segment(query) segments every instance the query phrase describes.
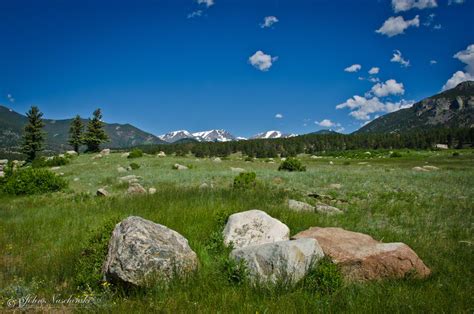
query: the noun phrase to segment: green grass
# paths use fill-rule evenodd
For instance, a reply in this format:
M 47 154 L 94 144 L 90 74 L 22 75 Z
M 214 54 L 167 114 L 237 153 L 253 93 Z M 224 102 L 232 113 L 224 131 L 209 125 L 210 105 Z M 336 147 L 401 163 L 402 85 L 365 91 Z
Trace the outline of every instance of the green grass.
M 69 182 L 69 189 L 62 193 L 24 197 L 0 196 L 0 300 L 32 294 L 44 297 L 93 294 L 100 300 L 93 310 L 116 312 L 244 312 L 248 313 L 279 312 L 291 313 L 312 312 L 474 312 L 472 285 L 474 281 L 473 246 L 474 154 L 472 150 L 463 150 L 460 157 L 451 157 L 451 151 L 402 151 L 400 158 L 390 158 L 388 151 L 362 155 L 336 155 L 314 160 L 306 156 L 300 157 L 307 169 L 305 173 L 277 172 L 279 164 L 260 161 L 245 162 L 242 156 L 234 155 L 220 163 L 192 157 L 173 157 L 159 158 L 146 155 L 140 159 L 140 169 L 118 174 L 117 167 L 126 167 L 129 161 L 116 153 L 93 161 L 91 155 L 81 155 L 59 170 Z M 345 285 L 331 294 L 319 294 L 300 288 L 254 288 L 246 284 L 238 285 L 229 283 L 219 267 L 219 258 L 209 245 L 209 241 L 220 226 L 219 217 L 225 214 L 259 208 L 289 225 L 292 235 L 311 226 L 335 226 L 366 233 L 384 242 L 404 242 L 414 249 L 432 271 L 432 276 L 425 280 L 393 280 Z M 159 285 L 147 290 L 104 292 L 81 291 L 75 285 L 77 262 L 92 233 L 112 218 L 124 218 L 131 215 L 137 215 L 172 228 L 185 236 L 199 257 L 201 265 L 199 272 L 187 280 L 176 280 L 166 288 Z M 314 213 L 290 212 L 285 204 L 289 197 L 303 199 L 309 191 L 333 196 L 332 204 L 347 211 L 344 215 L 326 216 Z M 131 174 L 142 176 L 142 186 L 158 188 L 157 195 L 130 197 L 125 194 L 127 185 L 118 183 L 117 177 Z M 229 168 L 236 167 L 255 172 L 259 183 L 254 190 L 238 190 L 231 188 L 235 174 Z M 113 194 L 111 198 L 98 198 L 94 196 L 96 189 L 104 186 Z M 427 164 L 439 167 L 439 171 L 415 172 L 410 168 Z M 180 171 L 170 169 L 174 163 L 193 165 L 192 169 Z M 215 188 L 198 189 L 204 181 Z M 342 189 L 329 188 L 332 183 L 342 183 Z M 75 310 L 84 310 L 92 308 L 79 307 Z

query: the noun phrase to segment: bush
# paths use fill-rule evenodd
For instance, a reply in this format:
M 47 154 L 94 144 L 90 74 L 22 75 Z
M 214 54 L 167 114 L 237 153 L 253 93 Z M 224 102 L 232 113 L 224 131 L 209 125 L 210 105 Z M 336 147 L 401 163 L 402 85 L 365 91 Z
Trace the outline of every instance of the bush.
M 289 158 L 287 159 L 281 163 L 278 169 L 280 171 L 289 171 L 291 172 L 296 171 L 303 172 L 301 171 L 306 171 L 306 167 L 302 165 L 302 163 L 297 159 L 293 158 Z
M 108 244 L 115 226 L 121 219 L 117 217 L 105 221 L 102 226 L 93 232 L 89 238 L 85 247 L 82 251 L 76 266 L 76 270 L 75 285 L 81 290 L 90 288 L 96 290 L 100 287 L 100 283 L 104 281 L 101 273 L 102 267 L 108 252 Z
M 248 156 L 243 160 L 246 161 L 253 162 L 254 160 L 252 157 Z
M 403 156 L 401 153 L 397 152 L 392 152 L 390 155 L 391 158 L 399 158 Z
M 237 176 L 234 179 L 233 187 L 235 188 L 246 189 L 252 188 L 256 186 L 256 173 L 254 172 L 244 172 L 242 173 L 241 173 Z
M 67 181 L 46 169 L 39 169 L 27 168 L 13 172 L 8 178 L 3 186 L 4 193 L 18 195 L 28 195 L 59 191 L 67 187 Z
M 140 165 L 136 163 L 132 163 L 131 162 L 130 167 L 132 170 L 136 170 L 140 168 Z
M 332 293 L 341 287 L 343 283 L 343 279 L 341 274 L 339 268 L 326 257 L 325 257 L 312 267 L 312 268 L 308 273 L 302 280 L 301 283 L 304 289 L 314 293 L 326 294 L 330 294 Z
M 43 157 L 36 158 L 31 164 L 33 168 L 53 167 L 66 165 L 70 163 L 70 159 L 66 157 L 54 156 L 53 158 L 49 159 L 47 159 Z
M 222 261 L 222 271 L 227 279 L 228 282 L 232 284 L 237 284 L 237 285 L 245 283 L 247 281 L 249 272 L 247 266 L 243 260 L 237 261 L 229 257 L 225 257 Z
M 454 157 L 456 157 L 460 156 L 460 153 L 459 152 L 456 152 L 452 153 L 453 158 Z
M 142 157 L 143 155 L 143 151 L 140 149 L 133 149 L 130 153 L 128 157 L 129 159 L 138 158 Z

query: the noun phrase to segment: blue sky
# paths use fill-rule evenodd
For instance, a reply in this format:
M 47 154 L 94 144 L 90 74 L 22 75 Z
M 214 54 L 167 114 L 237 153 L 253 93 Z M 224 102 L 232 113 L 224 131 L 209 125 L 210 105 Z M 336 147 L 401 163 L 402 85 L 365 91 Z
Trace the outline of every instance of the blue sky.
M 249 136 L 262 131 L 275 129 L 290 133 L 307 133 L 328 127 L 351 132 L 373 118 L 439 92 L 451 77 L 450 85 L 474 76 L 474 0 L 347 0 L 343 1 L 329 0 L 162 0 L 0 0 L 0 103 L 23 113 L 33 104 L 38 105 L 47 118 L 60 119 L 78 114 L 87 118 L 96 107 L 102 108 L 106 122 L 130 123 L 156 135 L 181 128 L 193 131 L 222 128 L 238 136 Z

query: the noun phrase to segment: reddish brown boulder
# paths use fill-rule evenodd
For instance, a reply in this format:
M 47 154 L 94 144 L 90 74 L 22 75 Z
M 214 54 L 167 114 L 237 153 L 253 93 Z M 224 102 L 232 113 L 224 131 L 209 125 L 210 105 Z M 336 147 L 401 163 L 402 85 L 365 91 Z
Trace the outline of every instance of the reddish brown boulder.
M 403 243 L 382 243 L 365 234 L 349 231 L 339 228 L 325 228 L 313 227 L 295 235 L 293 239 L 308 238 L 313 238 L 317 240 L 322 248 L 325 254 L 330 257 L 332 261 L 340 266 L 342 272 L 346 279 L 351 280 L 369 280 L 389 278 L 402 278 L 408 275 L 413 275 L 418 278 L 422 278 L 430 275 L 430 270 L 410 247 Z

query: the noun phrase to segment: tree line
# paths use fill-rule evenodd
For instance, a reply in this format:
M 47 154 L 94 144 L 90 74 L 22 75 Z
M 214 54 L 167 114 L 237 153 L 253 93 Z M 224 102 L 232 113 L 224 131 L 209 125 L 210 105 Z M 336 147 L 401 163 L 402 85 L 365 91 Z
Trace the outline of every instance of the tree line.
M 87 145 L 86 152 L 98 152 L 100 149 L 100 144 L 108 141 L 108 137 L 103 128 L 102 114 L 100 109 L 96 109 L 93 114 L 87 125 L 87 129 L 84 133 L 84 126 L 80 116 L 78 115 L 72 120 L 69 131 L 69 138 L 68 143 L 78 154 L 82 145 Z M 44 149 L 44 144 L 46 137 L 46 133 L 42 130 L 45 125 L 42 118 L 43 114 L 37 106 L 32 106 L 30 110 L 26 114 L 28 121 L 24 129 L 21 147 L 21 152 L 26 155 L 26 160 L 30 162 L 36 159 L 41 151 Z
M 335 151 L 363 149 L 371 150 L 380 149 L 429 149 L 434 148 L 436 144 L 445 144 L 452 148 L 472 147 L 474 143 L 474 128 L 449 129 L 445 128 L 431 128 L 433 129 L 420 130 L 403 133 L 375 133 L 353 134 L 308 134 L 290 138 L 274 139 L 261 139 L 225 142 L 193 142 L 169 144 L 147 145 L 137 146 L 145 152 L 152 154 L 162 151 L 168 154 L 184 155 L 191 153 L 197 157 L 225 157 L 233 153 L 239 152 L 250 157 L 264 158 L 285 157 L 291 157 L 302 153 L 313 154 Z

